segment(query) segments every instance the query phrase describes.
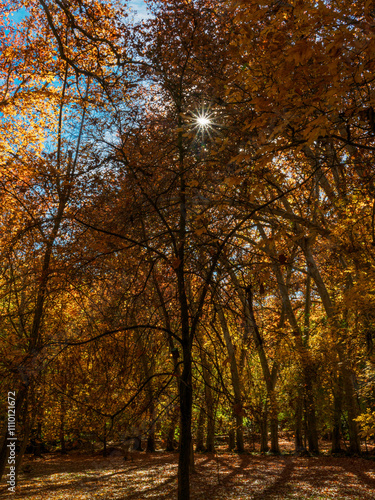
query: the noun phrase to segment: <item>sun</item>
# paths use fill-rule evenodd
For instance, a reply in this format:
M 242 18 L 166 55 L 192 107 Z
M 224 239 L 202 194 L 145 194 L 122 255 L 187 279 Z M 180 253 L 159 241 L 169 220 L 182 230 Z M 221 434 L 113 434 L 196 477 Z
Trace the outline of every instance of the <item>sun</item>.
M 214 118 L 213 113 L 211 113 L 206 109 L 202 109 L 198 112 L 192 113 L 191 122 L 192 126 L 197 130 L 197 132 L 201 134 L 208 133 L 213 129 L 214 125 Z
M 189 128 L 195 135 L 194 140 L 204 141 L 205 142 L 209 139 L 211 139 L 214 134 L 218 133 L 218 124 L 216 120 L 217 117 L 215 112 L 210 109 L 210 107 L 202 106 L 201 108 L 189 113 Z
M 209 117 L 204 115 L 203 115 L 196 117 L 196 122 L 199 127 L 205 128 L 210 126 L 211 125 L 211 121 Z

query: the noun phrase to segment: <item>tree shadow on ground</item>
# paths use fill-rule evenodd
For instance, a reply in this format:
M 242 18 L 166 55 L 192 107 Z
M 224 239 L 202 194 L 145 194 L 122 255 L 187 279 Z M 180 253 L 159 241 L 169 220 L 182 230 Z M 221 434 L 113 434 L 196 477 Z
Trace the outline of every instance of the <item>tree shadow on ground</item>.
M 196 472 L 191 475 L 192 500 L 240 499 L 265 500 L 296 498 L 302 499 L 323 498 L 338 498 L 342 500 L 373 500 L 375 496 L 375 462 L 357 458 L 321 456 L 317 457 L 271 456 L 227 453 L 196 455 Z M 132 461 L 124 462 L 121 458 L 85 457 L 69 457 L 59 461 L 57 457 L 44 463 L 39 462 L 31 466 L 36 468 L 34 477 L 21 476 L 20 486 L 16 494 L 3 496 L 3 498 L 38 500 L 42 498 L 50 500 L 72 500 L 78 497 L 87 500 L 107 500 L 111 498 L 131 500 L 172 500 L 176 499 L 177 483 L 177 454 L 158 452 L 154 454 L 141 453 Z

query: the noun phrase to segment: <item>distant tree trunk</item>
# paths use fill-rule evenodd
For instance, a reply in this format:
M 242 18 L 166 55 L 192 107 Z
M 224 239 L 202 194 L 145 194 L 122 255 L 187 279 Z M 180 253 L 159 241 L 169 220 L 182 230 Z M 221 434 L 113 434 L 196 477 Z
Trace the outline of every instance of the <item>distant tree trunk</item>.
M 247 313 L 253 333 L 253 337 L 256 345 L 259 358 L 261 365 L 264 378 L 266 384 L 268 403 L 270 411 L 271 445 L 271 453 L 280 453 L 278 438 L 278 408 L 275 388 L 277 379 L 278 367 L 276 361 L 273 365 L 271 372 L 270 370 L 267 358 L 265 352 L 262 338 L 255 317 L 253 305 L 253 297 L 251 284 L 246 288 L 247 294 Z
M 337 379 L 334 389 L 334 397 L 333 418 L 332 441 L 332 446 L 331 453 L 341 453 L 341 426 L 342 404 L 343 394 L 342 379 L 340 375 Z
M 243 417 L 241 412 L 240 414 L 236 414 L 236 450 L 239 454 L 244 452 L 244 448 L 243 427 Z M 239 411 L 242 411 L 240 407 Z
M 270 416 L 270 429 L 271 445 L 270 452 L 276 454 L 280 453 L 279 445 L 278 432 L 278 425 L 279 427 L 278 421 L 277 404 L 275 391 L 274 390 L 269 393 Z
M 165 452 L 166 451 L 169 452 L 171 452 L 175 450 L 174 443 L 175 430 L 176 426 L 174 422 L 172 422 L 169 427 L 167 435 Z
M 42 424 L 39 420 L 37 423 L 37 424 L 36 445 L 34 453 L 34 456 L 39 457 L 43 456 L 42 455 L 41 447 L 42 443 Z
M 60 426 L 59 432 L 60 444 L 60 450 L 61 454 L 66 454 L 66 450 L 65 431 L 65 405 L 64 400 L 62 395 L 61 398 L 61 405 Z
M 305 385 L 306 393 L 305 402 L 306 406 L 305 408 L 307 423 L 307 438 L 309 451 L 316 454 L 319 453 L 318 435 L 316 418 L 315 403 L 314 397 L 312 380 L 311 373 L 308 367 L 305 367 Z
M 359 436 L 357 424 L 355 420 L 359 413 L 358 405 L 355 396 L 355 392 L 353 380 L 353 374 L 350 368 L 348 368 L 348 361 L 341 343 L 344 339 L 341 334 L 342 330 L 339 325 L 336 317 L 335 312 L 329 293 L 321 276 L 310 247 L 310 240 L 306 238 L 299 243 L 304 252 L 309 272 L 313 279 L 316 285 L 328 318 L 332 325 L 332 330 L 337 340 L 336 350 L 340 361 L 344 392 L 345 392 L 345 402 L 348 413 L 348 429 L 350 441 L 350 450 L 352 453 L 359 454 L 361 453 Z
M 233 451 L 235 448 L 236 444 L 236 440 L 235 431 L 234 429 L 230 429 L 228 434 L 229 440 L 228 446 L 229 450 L 229 451 Z
M 212 390 L 211 386 L 212 382 L 211 374 L 208 368 L 206 353 L 202 349 L 201 353 L 202 367 L 204 381 L 205 397 L 206 406 L 207 422 L 206 447 L 205 447 L 207 452 L 214 452 L 215 450 L 214 446 L 215 428 L 214 407 L 214 403 L 212 395 Z
M 269 451 L 268 442 L 268 414 L 267 407 L 265 407 L 260 419 L 259 423 L 260 431 L 260 450 L 263 454 L 264 453 Z
M 155 452 L 155 436 L 154 432 L 153 432 L 148 435 L 147 442 L 146 451 L 149 452 Z
M 59 437 L 60 439 L 60 452 L 61 454 L 65 454 L 67 453 L 66 448 L 65 431 L 64 420 L 62 420 L 60 427 Z
M 287 318 L 291 326 L 296 346 L 296 350 L 302 369 L 302 375 L 306 390 L 306 413 L 308 430 L 309 434 L 308 438 L 310 451 L 313 453 L 319 453 L 318 436 L 316 425 L 315 405 L 314 398 L 312 379 L 314 375 L 311 368 L 312 362 L 310 358 L 310 354 L 303 341 L 303 335 L 295 315 L 289 295 L 288 285 L 285 281 L 284 276 L 279 265 L 275 263 L 273 267 L 283 304 L 283 309 Z M 265 247 L 268 254 L 275 258 L 276 253 L 274 248 L 268 242 L 268 238 L 262 225 L 258 224 L 259 231 L 265 243 Z
M 145 387 L 148 401 L 148 408 L 147 412 L 149 416 L 150 420 L 150 426 L 148 432 L 146 448 L 147 452 L 155 452 L 155 421 L 154 423 L 155 415 L 154 392 L 153 386 L 152 379 L 154 372 L 154 367 L 155 361 L 153 357 L 147 353 L 147 349 L 140 335 L 137 341 L 142 351 L 142 356 L 141 356 L 143 367 L 145 379 L 148 381 Z M 136 322 L 134 319 L 134 323 Z
M 155 407 L 153 399 L 150 400 L 150 405 L 149 410 L 151 422 L 150 427 L 148 433 L 146 449 L 147 452 L 151 452 L 151 453 L 155 452 L 156 448 L 155 441 Z
M 308 349 L 303 343 L 302 334 L 293 310 L 290 300 L 287 288 L 285 284 L 284 279 L 279 267 L 275 265 L 274 268 L 280 292 L 284 305 L 285 311 L 293 331 L 297 349 L 298 356 L 301 363 L 302 371 L 302 377 L 304 381 L 305 389 L 306 419 L 307 421 L 309 450 L 313 453 L 319 453 L 318 434 L 316 422 L 316 414 L 314 397 L 313 384 L 315 377 L 315 375 L 311 367 L 312 363 Z
M 201 407 L 199 413 L 197 425 L 196 444 L 195 450 L 196 452 L 200 452 L 204 451 L 204 430 L 205 416 L 205 412 L 203 407 Z
M 274 363 L 271 372 L 265 351 L 263 340 L 256 321 L 253 306 L 253 297 L 251 283 L 246 288 L 246 293 L 245 293 L 232 269 L 231 269 L 225 261 L 225 265 L 230 275 L 239 297 L 244 307 L 245 319 L 249 326 L 257 351 L 267 389 L 267 396 L 270 400 L 271 408 L 272 432 L 272 451 L 275 453 L 279 453 L 278 435 L 278 420 L 277 399 L 274 391 L 277 379 L 278 367 L 277 363 Z M 243 436 L 243 430 L 242 432 L 242 438 L 241 451 L 244 451 Z
M 103 441 L 103 456 L 106 457 L 107 455 L 107 432 L 106 423 L 104 424 Z
M 211 452 L 211 453 L 215 452 L 215 444 L 214 440 L 215 436 L 215 421 L 213 415 L 213 411 L 212 411 L 207 420 L 207 430 L 206 441 L 206 445 L 205 447 L 207 452 Z
M 351 372 L 345 368 L 342 369 L 344 391 L 345 389 L 345 405 L 347 409 L 348 415 L 348 422 L 349 444 L 349 451 L 354 454 L 361 454 L 361 449 L 358 428 L 355 418 L 357 418 L 359 414 L 358 404 L 355 396 L 355 392 L 353 380 L 353 376 Z
M 296 401 L 295 416 L 295 452 L 298 453 L 305 449 L 303 441 L 303 429 L 302 425 L 303 415 L 303 399 L 301 394 L 298 394 Z
M 217 303 L 217 310 L 223 334 L 227 349 L 228 355 L 230 361 L 231 379 L 234 395 L 234 413 L 236 420 L 236 441 L 237 451 L 241 453 L 244 451 L 243 429 L 242 402 L 242 398 L 240 381 L 234 347 L 223 309 L 220 303 Z
M 175 450 L 175 432 L 177 425 L 178 417 L 177 410 L 173 409 L 167 432 L 166 441 L 166 451 L 171 452 Z

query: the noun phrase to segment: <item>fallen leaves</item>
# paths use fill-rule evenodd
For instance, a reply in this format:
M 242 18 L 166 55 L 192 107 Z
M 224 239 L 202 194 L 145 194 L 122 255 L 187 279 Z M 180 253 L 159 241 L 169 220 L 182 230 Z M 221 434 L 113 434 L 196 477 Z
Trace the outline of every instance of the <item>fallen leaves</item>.
M 359 458 L 338 457 L 299 457 L 291 455 L 277 456 L 225 453 L 195 455 L 195 471 L 192 475 L 192 500 L 213 500 L 272 499 L 279 500 L 286 499 L 313 500 L 334 498 L 342 500 L 372 500 L 375 495 L 375 462 Z M 78 455 L 63 457 L 56 454 L 43 460 L 30 462 L 31 472 L 20 476 L 16 494 L 10 495 L 13 500 L 27 499 L 32 500 L 98 500 L 113 499 L 140 500 L 146 499 L 161 500 L 173 500 L 177 498 L 177 465 L 178 455 L 174 453 L 157 452 L 153 454 L 142 453 L 134 454 L 133 461 L 124 462 L 121 457 L 105 458 L 96 456 Z

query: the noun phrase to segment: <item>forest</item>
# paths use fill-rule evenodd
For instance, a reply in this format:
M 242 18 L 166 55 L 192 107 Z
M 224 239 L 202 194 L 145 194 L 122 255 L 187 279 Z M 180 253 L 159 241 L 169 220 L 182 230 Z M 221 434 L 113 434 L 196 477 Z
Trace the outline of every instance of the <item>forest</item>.
M 224 449 L 246 461 L 254 450 L 258 460 L 282 460 L 287 439 L 294 457 L 360 457 L 374 454 L 375 413 L 375 4 L 370 0 L 147 0 L 150 16 L 139 20 L 126 0 L 0 0 L 0 34 L 0 473 L 3 485 L 22 484 L 23 460 L 27 454 L 44 455 L 49 449 L 64 456 L 72 450 L 100 451 L 106 457 L 119 448 L 132 463 L 134 454 L 172 452 L 176 458 L 176 486 L 170 498 L 200 498 L 192 486 L 195 461 Z M 115 498 L 165 498 L 160 495 Z

